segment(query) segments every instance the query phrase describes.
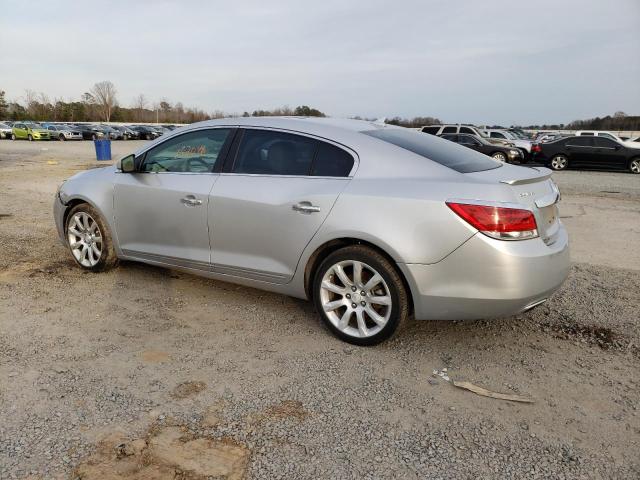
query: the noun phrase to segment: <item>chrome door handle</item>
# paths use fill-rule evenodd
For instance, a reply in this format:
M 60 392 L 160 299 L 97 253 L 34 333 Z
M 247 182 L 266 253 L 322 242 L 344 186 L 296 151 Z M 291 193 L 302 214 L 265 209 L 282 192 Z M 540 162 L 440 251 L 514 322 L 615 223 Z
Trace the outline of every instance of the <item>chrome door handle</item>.
M 295 204 L 292 207 L 293 210 L 298 212 L 305 213 L 309 213 L 320 212 L 320 207 L 312 205 L 311 202 L 305 201 Z
M 202 200 L 198 199 L 193 195 L 188 195 L 179 201 L 187 206 L 198 206 L 202 204 Z

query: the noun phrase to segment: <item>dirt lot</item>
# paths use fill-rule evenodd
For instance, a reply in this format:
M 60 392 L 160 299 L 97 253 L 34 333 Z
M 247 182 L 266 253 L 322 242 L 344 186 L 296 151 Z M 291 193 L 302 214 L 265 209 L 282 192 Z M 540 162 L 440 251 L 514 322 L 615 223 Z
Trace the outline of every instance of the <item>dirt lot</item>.
M 564 194 L 560 211 L 571 234 L 574 266 L 567 282 L 549 303 L 516 318 L 471 322 L 413 322 L 402 335 L 376 348 L 354 348 L 335 339 L 320 325 L 311 305 L 298 300 L 130 262 L 105 274 L 87 274 L 76 268 L 55 234 L 51 211 L 52 197 L 59 182 L 79 170 L 95 167 L 91 143 L 36 143 L 0 141 L 0 478 L 162 479 L 241 478 L 640 478 L 640 178 L 624 173 L 568 172 L 554 176 Z M 431 374 L 444 368 L 453 379 L 466 380 L 495 391 L 531 396 L 533 405 L 480 397 Z M 136 149 L 134 141 L 112 144 L 116 155 Z

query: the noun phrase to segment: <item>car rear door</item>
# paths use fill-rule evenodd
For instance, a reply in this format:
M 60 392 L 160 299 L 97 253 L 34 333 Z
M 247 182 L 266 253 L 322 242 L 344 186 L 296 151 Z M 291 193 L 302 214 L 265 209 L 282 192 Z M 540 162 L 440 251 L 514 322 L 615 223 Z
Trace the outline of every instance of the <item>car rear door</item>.
M 593 142 L 594 136 L 575 136 L 577 137 L 572 137 L 566 140 L 565 145 L 565 152 L 568 156 L 570 165 L 575 166 L 592 166 L 594 162 L 594 153 L 595 151 Z
M 115 230 L 119 244 L 125 255 L 138 259 L 202 270 L 210 270 L 210 250 L 208 217 L 207 212 L 210 192 L 219 176 L 218 170 L 230 143 L 234 128 L 208 128 L 189 132 L 168 139 L 146 152 L 140 160 L 140 165 L 137 173 L 122 173 L 118 175 L 114 187 Z
M 355 155 L 346 149 L 314 137 L 271 129 L 247 128 L 242 131 L 234 146 L 223 171 L 213 188 L 209 203 L 209 219 L 213 269 L 217 273 L 274 283 L 287 283 L 293 276 L 303 251 L 324 221 L 339 195 L 347 185 L 355 167 Z

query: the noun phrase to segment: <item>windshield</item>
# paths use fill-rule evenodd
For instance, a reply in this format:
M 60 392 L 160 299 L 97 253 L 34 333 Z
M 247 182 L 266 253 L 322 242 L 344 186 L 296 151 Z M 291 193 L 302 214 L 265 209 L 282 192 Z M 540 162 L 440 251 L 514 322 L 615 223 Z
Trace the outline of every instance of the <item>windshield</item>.
M 364 131 L 362 133 L 405 149 L 461 173 L 468 173 L 493 169 L 500 167 L 500 163 L 483 154 L 441 138 L 406 129 L 384 129 Z

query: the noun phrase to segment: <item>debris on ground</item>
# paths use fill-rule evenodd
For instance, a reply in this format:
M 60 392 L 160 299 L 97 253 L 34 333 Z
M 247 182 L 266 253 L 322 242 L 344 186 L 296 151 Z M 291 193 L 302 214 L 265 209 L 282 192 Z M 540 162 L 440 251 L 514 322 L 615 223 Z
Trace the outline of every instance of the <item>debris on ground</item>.
M 534 400 L 532 398 L 520 395 L 514 394 L 503 393 L 495 392 L 488 390 L 484 388 L 465 381 L 455 381 L 455 380 L 451 383 L 455 386 L 459 388 L 468 390 L 479 395 L 488 397 L 492 398 L 525 403 L 534 403 Z

